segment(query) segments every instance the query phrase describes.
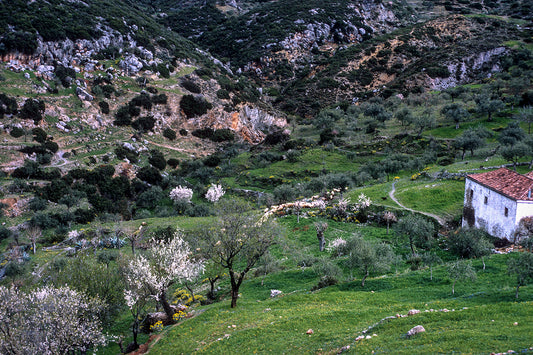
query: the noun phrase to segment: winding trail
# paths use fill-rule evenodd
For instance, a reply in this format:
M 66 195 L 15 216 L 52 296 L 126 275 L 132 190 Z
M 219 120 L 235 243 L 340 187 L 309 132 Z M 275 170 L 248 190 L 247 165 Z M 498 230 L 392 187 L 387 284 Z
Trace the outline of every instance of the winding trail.
M 396 181 L 395 180 L 392 184 L 392 188 L 390 192 L 389 193 L 389 197 L 397 204 L 402 208 L 409 211 L 419 213 L 427 216 L 433 218 L 438 221 L 438 222 L 441 226 L 445 226 L 446 222 L 443 218 L 434 214 L 426 212 L 421 211 L 417 211 L 413 209 L 407 207 L 402 204 L 398 201 L 394 195 L 396 191 L 395 186 Z

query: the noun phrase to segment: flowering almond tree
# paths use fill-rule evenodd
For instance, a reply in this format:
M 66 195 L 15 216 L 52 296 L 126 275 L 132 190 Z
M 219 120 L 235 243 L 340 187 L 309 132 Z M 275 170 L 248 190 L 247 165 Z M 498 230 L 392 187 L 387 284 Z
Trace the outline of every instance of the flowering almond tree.
M 179 185 L 170 191 L 169 195 L 172 200 L 176 203 L 181 202 L 187 202 L 187 203 L 191 201 L 193 194 L 193 190 L 189 188 Z
M 130 261 L 125 271 L 125 278 L 128 286 L 125 292 L 125 298 L 130 310 L 138 302 L 140 302 L 148 296 L 155 298 L 162 306 L 166 314 L 168 322 L 172 322 L 174 312 L 169 303 L 166 294 L 169 287 L 177 281 L 191 281 L 201 273 L 203 269 L 203 263 L 193 259 L 188 244 L 183 240 L 181 232 L 178 229 L 170 241 L 158 241 L 152 239 L 153 246 L 149 251 L 149 259 L 143 256 L 138 254 Z
M 218 201 L 225 193 L 225 192 L 221 185 L 217 184 L 210 186 L 205 196 L 207 200 L 213 203 L 218 202 Z
M 89 298 L 83 294 L 67 287 L 55 288 L 51 286 L 46 286 L 28 293 L 22 292 L 13 287 L 9 288 L 0 285 L 0 354 L 64 354 L 78 352 L 85 352 L 100 345 L 105 345 L 107 341 L 101 330 L 101 323 L 97 315 L 104 307 L 104 303 L 96 298 Z

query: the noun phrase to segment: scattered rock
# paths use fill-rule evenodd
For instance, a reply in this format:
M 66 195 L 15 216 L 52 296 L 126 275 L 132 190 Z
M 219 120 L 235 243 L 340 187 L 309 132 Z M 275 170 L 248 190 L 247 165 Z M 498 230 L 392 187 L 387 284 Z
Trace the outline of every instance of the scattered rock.
M 425 332 L 425 328 L 419 324 L 408 331 L 406 335 L 408 338 L 412 336 L 420 333 Z
M 410 316 L 417 314 L 421 313 L 420 312 L 420 310 L 414 309 L 413 309 L 409 311 L 407 315 Z
M 311 334 L 315 334 L 314 333 L 313 329 L 310 329 L 305 333 L 311 335 Z
M 276 289 L 272 290 L 271 289 L 270 297 L 273 298 L 278 296 L 282 294 L 282 291 L 278 290 L 274 290 Z

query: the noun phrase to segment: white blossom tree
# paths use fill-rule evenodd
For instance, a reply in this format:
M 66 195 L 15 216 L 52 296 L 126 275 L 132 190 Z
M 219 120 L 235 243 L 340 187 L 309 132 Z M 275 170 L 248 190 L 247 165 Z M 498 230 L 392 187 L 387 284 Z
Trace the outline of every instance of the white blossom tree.
M 96 298 L 90 298 L 83 294 L 67 287 L 55 288 L 51 286 L 46 286 L 27 293 L 18 290 L 14 287 L 8 288 L 0 285 L 0 354 L 64 354 L 78 351 L 83 352 L 108 342 L 102 331 L 98 313 L 104 308 L 104 303 Z
M 193 194 L 193 190 L 189 188 L 179 185 L 170 191 L 169 195 L 172 200 L 176 203 L 181 202 L 187 202 L 187 203 L 191 201 Z
M 218 202 L 218 201 L 225 193 L 225 191 L 220 184 L 216 184 L 210 186 L 205 196 L 207 200 L 213 203 Z
M 148 295 L 156 299 L 162 306 L 166 314 L 168 322 L 171 322 L 174 312 L 167 299 L 167 291 L 170 286 L 178 281 L 190 281 L 203 271 L 203 263 L 194 259 L 191 254 L 188 244 L 183 240 L 181 232 L 178 229 L 170 241 L 158 241 L 152 239 L 153 246 L 149 251 L 149 258 L 138 254 L 130 261 L 125 271 L 125 276 L 127 287 L 125 294 L 126 301 L 131 309 L 135 302 L 139 302 Z

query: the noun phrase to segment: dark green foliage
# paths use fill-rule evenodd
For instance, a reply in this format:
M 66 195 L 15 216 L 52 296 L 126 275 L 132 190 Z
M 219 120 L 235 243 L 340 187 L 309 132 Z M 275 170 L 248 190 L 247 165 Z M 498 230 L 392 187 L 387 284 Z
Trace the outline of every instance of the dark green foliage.
M 58 64 L 56 64 L 55 68 L 54 73 L 61 83 L 65 88 L 69 88 L 72 82 L 76 77 L 76 73 L 74 69 L 66 67 L 62 65 Z
M 230 98 L 229 92 L 227 90 L 221 89 L 216 92 L 217 98 L 221 99 L 225 99 L 229 100 Z
M 211 128 L 207 127 L 206 128 L 202 128 L 194 130 L 192 133 L 193 136 L 204 139 L 211 139 L 213 136 L 215 131 Z
M 152 107 L 152 103 L 151 99 L 149 95 L 145 93 L 141 93 L 141 94 L 131 99 L 130 104 L 131 105 L 146 108 L 144 109 L 150 110 Z
M 6 95 L 2 93 L 0 93 L 0 119 L 2 119 L 3 118 L 5 114 L 16 114 L 18 110 L 18 106 L 17 102 L 15 98 L 11 98 Z
M 218 166 L 221 162 L 221 158 L 218 155 L 214 154 L 209 156 L 203 160 L 204 165 L 205 165 L 209 167 L 214 167 Z
M 9 229 L 3 226 L 0 226 L 0 242 L 10 237 L 12 233 Z
M 44 101 L 40 100 L 32 99 L 27 99 L 24 104 L 19 113 L 20 118 L 25 119 L 32 119 L 36 125 L 43 119 L 42 115 L 45 109 L 45 105 Z
M 182 87 L 194 94 L 200 94 L 201 92 L 201 88 L 197 84 L 190 80 L 184 80 L 181 84 Z
M 468 229 L 462 229 L 449 235 L 447 243 L 449 250 L 454 254 L 462 258 L 475 258 L 490 254 L 491 250 L 494 246 L 488 239 L 488 235 L 483 231 L 479 229 L 470 228 Z
M 136 201 L 136 205 L 138 208 L 153 209 L 157 206 L 158 202 L 165 197 L 162 189 L 158 186 L 152 186 L 147 190 L 141 193 L 138 197 Z
M 184 95 L 180 102 L 180 107 L 184 112 L 188 118 L 199 116 L 205 114 L 208 110 L 212 108 L 212 104 L 207 101 L 202 97 L 198 97 L 191 95 Z
M 162 182 L 162 177 L 158 169 L 155 168 L 151 166 L 145 166 L 140 169 L 137 173 L 137 177 L 141 180 L 151 184 L 157 185 Z
M 164 170 L 166 166 L 167 163 L 164 156 L 162 152 L 156 149 L 152 149 L 150 152 L 149 162 L 151 165 L 159 170 Z
M 163 131 L 163 136 L 168 139 L 171 140 L 175 140 L 177 136 L 176 132 L 173 129 L 169 128 L 165 128 Z
M 235 136 L 232 130 L 230 129 L 219 129 L 215 130 L 211 138 L 210 139 L 215 142 L 230 142 L 234 140 Z
M 185 129 L 183 128 L 179 130 L 179 134 L 182 136 L 186 136 L 188 135 L 188 131 Z
M 450 73 L 447 67 L 443 66 L 431 66 L 426 69 L 426 74 L 432 78 L 446 78 L 450 76 Z
M 179 165 L 179 160 L 175 158 L 169 158 L 167 162 L 168 165 L 174 169 Z
M 25 130 L 18 127 L 13 127 L 10 132 L 10 135 L 15 138 L 18 138 L 24 135 L 25 135 Z
M 105 101 L 100 101 L 98 104 L 100 108 L 102 113 L 105 114 L 109 114 L 110 112 L 109 104 Z
M 9 31 L 1 38 L 0 45 L 0 53 L 3 54 L 13 51 L 19 51 L 25 54 L 32 54 L 36 50 L 38 45 L 37 38 L 36 34 L 22 31 Z
M 147 115 L 149 116 L 143 116 L 132 122 L 131 126 L 135 129 L 141 132 L 145 132 L 152 131 L 155 125 L 155 118 L 151 115 Z
M 151 98 L 152 103 L 155 105 L 163 104 L 163 105 L 167 104 L 168 98 L 166 94 L 162 93 L 162 94 L 153 95 Z
M 138 160 L 138 153 L 137 153 L 126 148 L 122 146 L 117 146 L 114 151 L 118 159 L 123 159 L 127 158 L 131 163 L 136 163 Z
M 164 78 L 169 78 L 170 76 L 170 72 L 168 66 L 163 63 L 157 64 L 156 71 L 160 73 L 160 75 Z
M 281 130 L 277 130 L 277 131 L 267 134 L 267 135 L 264 140 L 263 143 L 269 145 L 274 145 L 285 142 L 290 139 L 290 135 Z
M 129 106 L 123 106 L 119 108 L 115 114 L 115 119 L 113 123 L 117 126 L 127 126 L 131 124 L 132 120 L 131 114 L 130 114 L 129 110 Z

